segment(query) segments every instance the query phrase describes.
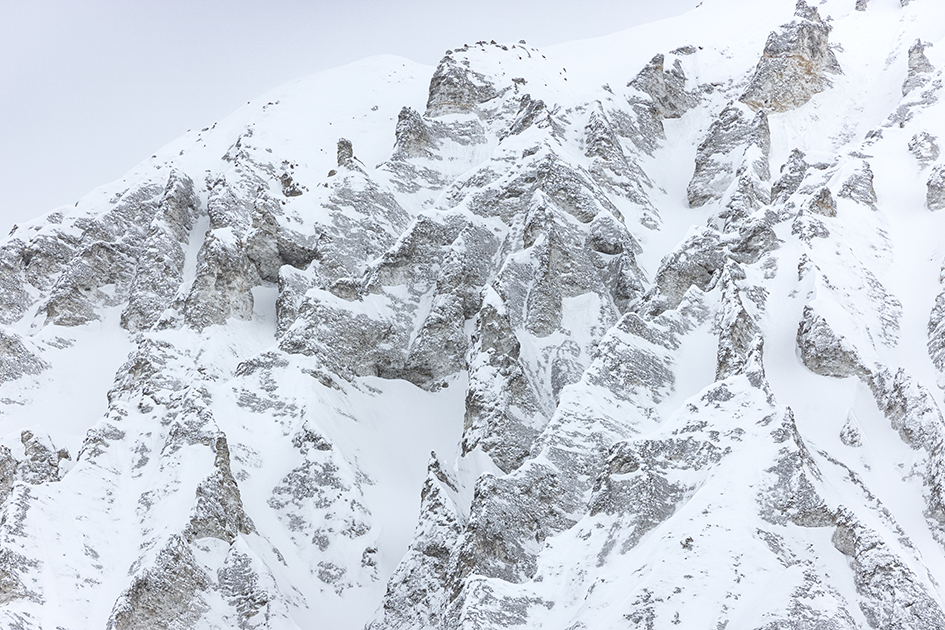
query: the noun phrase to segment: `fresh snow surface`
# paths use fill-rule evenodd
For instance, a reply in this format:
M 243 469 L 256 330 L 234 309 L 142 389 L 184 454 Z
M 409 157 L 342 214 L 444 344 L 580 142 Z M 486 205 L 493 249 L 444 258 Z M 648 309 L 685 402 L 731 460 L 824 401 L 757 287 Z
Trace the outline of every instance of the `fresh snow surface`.
M 665 485 L 678 492 L 651 526 L 629 508 L 618 514 L 589 508 L 601 481 L 630 486 L 642 473 L 597 468 L 574 473 L 583 503 L 562 517 L 569 524 L 526 541 L 535 565 L 514 579 L 469 570 L 446 627 L 612 628 L 647 627 L 641 609 L 681 628 L 756 629 L 795 612 L 799 601 L 844 618 L 853 627 L 870 628 L 869 593 L 855 574 L 857 562 L 838 551 L 833 526 L 772 525 L 758 497 L 771 490 L 776 465 L 796 453 L 770 436 L 789 416 L 815 470 L 815 491 L 831 509 L 849 508 L 939 609 L 945 607 L 945 551 L 929 511 L 931 466 L 943 461 L 932 445 L 906 443 L 863 378 L 820 376 L 803 364 L 797 328 L 810 307 L 855 348 L 864 364 L 905 370 L 913 391 L 925 391 L 942 437 L 945 377 L 927 350 L 930 315 L 942 290 L 945 214 L 925 207 L 930 165 L 920 164 L 907 146 L 923 130 L 945 147 L 945 102 L 902 94 L 910 47 L 919 38 L 936 73 L 945 68 L 945 2 L 869 0 L 867 11 L 855 11 L 853 0 L 825 0 L 815 7 L 831 26 L 830 41 L 843 73 L 828 76 L 832 85 L 792 111 L 769 114 L 771 186 L 796 148 L 823 171 L 837 206 L 826 236 L 803 242 L 786 219 L 772 227 L 780 243 L 760 262 L 746 263 L 740 285 L 764 288 L 763 304 L 740 297 L 764 340 L 763 369 L 771 397 L 754 383 L 749 368 L 716 381 L 724 281 L 686 292 L 681 305 L 708 313 L 664 347 L 620 328 L 621 315 L 596 292 L 558 297 L 556 330 L 534 333 L 495 288 L 519 272 L 528 300 L 540 299 L 542 277 L 532 273 L 533 250 L 520 247 L 526 225 L 478 213 L 474 191 L 512 181 L 526 157 L 555 155 L 585 174 L 594 171 L 584 136 L 594 108 L 626 108 L 629 81 L 657 54 L 692 45 L 696 52 L 677 55 L 689 90 L 699 90 L 700 104 L 678 118 L 662 120 L 663 133 L 651 155 L 617 139 L 649 180 L 645 188 L 660 221 L 641 228 L 641 205 L 614 193 L 612 203 L 640 248 L 635 258 L 649 291 L 664 261 L 723 209 L 723 200 L 692 209 L 686 197 L 698 148 L 724 106 L 744 91 L 771 31 L 794 19 L 794 0 L 707 0 L 685 15 L 600 38 L 537 50 L 523 45 L 471 47 L 472 70 L 500 86 L 515 82 L 567 122 L 557 137 L 535 125 L 518 136 L 502 136 L 519 112 L 488 100 L 475 112 L 449 112 L 425 121 L 445 128 L 432 157 L 415 157 L 407 184 L 391 158 L 401 108 L 424 113 L 433 69 L 391 56 L 376 57 L 281 86 L 213 125 L 169 143 L 118 181 L 16 229 L 3 247 L 55 238 L 74 245 L 131 191 L 164 184 L 173 170 L 191 177 L 199 207 L 182 247 L 180 289 L 166 303 L 166 325 L 132 333 L 121 326 L 123 303 L 96 308 L 96 317 L 75 327 L 47 323 L 44 310 L 62 270 L 24 289 L 27 308 L 2 327 L 47 367 L 0 383 L 0 444 L 24 462 L 23 430 L 67 453 L 53 479 L 33 485 L 13 472 L 0 526 L 0 625 L 11 628 L 106 628 L 134 586 L 160 579 L 163 558 L 199 515 L 204 484 L 218 474 L 219 437 L 224 434 L 242 511 L 252 521 L 229 540 L 209 535 L 181 542 L 213 584 L 199 600 L 196 627 L 360 629 L 373 620 L 383 626 L 383 605 L 408 606 L 387 581 L 403 573 L 423 587 L 424 535 L 454 517 L 461 528 L 476 520 L 480 488 L 524 479 L 542 465 L 567 478 L 563 461 L 597 447 L 602 463 L 612 448 L 694 441 L 727 451 L 713 465 L 664 463 Z M 433 280 L 393 282 L 352 299 L 318 275 L 336 272 L 318 256 L 253 285 L 251 313 L 201 328 L 183 324 L 181 309 L 199 278 L 209 237 L 236 252 L 259 225 L 225 225 L 210 211 L 221 182 L 240 188 L 249 168 L 264 183 L 246 199 L 279 198 L 278 229 L 304 235 L 325 234 L 341 220 L 365 245 L 357 264 L 366 277 L 411 245 L 409 226 L 454 216 L 503 244 L 485 255 L 504 261 L 476 294 L 514 327 L 516 359 L 539 413 L 509 404 L 508 415 L 535 434 L 521 467 L 507 472 L 483 444 L 463 449 L 470 431 L 469 392 L 490 387 L 496 409 L 509 391 L 507 375 L 476 354 L 481 313 L 462 321 L 467 366 L 426 389 L 399 378 L 332 371 L 334 355 L 345 356 L 376 322 L 403 329 L 411 346 L 441 303 L 437 282 L 447 276 L 441 260 L 412 261 Z M 608 390 L 605 348 L 623 348 L 627 357 L 656 356 L 672 372 L 670 385 Z M 304 284 L 298 303 L 319 305 L 310 352 L 287 352 L 280 343 L 302 329 L 304 313 L 280 331 L 279 315 L 293 278 Z M 432 453 L 454 485 L 441 512 L 421 512 L 421 489 L 449 486 L 427 475 Z M 837 194 L 865 159 L 873 175 L 875 209 Z M 249 593 L 225 596 L 223 570 L 245 560 Z M 514 485 L 490 517 L 512 519 L 528 493 Z M 533 385 L 555 381 L 562 347 L 577 371 L 558 392 Z M 351 140 L 358 168 L 337 165 L 338 138 Z M 236 610 L 263 593 L 267 614 L 236 619 Z M 182 628 L 187 612 L 165 602 L 163 627 Z M 368 197 L 377 212 L 366 219 L 343 195 Z M 304 194 L 283 196 L 286 175 Z M 98 287 L 107 300 L 120 290 L 113 284 Z M 440 583 L 430 597 L 456 594 Z M 590 229 L 569 214 L 569 229 Z M 860 444 L 840 439 L 852 427 Z M 463 255 L 458 236 L 445 244 Z M 543 233 L 533 249 L 549 246 Z

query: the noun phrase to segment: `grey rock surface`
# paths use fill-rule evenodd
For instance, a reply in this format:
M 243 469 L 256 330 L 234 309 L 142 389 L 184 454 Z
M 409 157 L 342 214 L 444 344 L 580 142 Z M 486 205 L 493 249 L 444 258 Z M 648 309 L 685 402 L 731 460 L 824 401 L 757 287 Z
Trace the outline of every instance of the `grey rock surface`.
M 700 144 L 697 151 L 695 171 L 687 189 L 687 195 L 690 206 L 695 207 L 720 199 L 737 176 L 736 167 L 744 163 L 749 172 L 762 181 L 770 179 L 768 156 L 770 149 L 770 133 L 766 114 L 763 109 L 754 114 L 748 108 L 731 102 L 719 114 L 712 124 L 705 138 Z
M 945 293 L 939 293 L 930 314 L 927 328 L 928 336 L 927 348 L 930 357 L 937 370 L 941 373 L 945 373 Z
M 930 44 L 917 39 L 910 48 L 908 52 L 908 74 L 902 86 L 902 94 L 905 96 L 915 89 L 923 87 L 929 83 L 929 73 L 933 72 L 934 68 L 925 54 L 925 50 Z
M 666 60 L 663 54 L 657 54 L 641 71 L 629 85 L 650 96 L 660 115 L 666 118 L 677 118 L 696 105 L 698 99 L 686 90 L 686 77 L 679 59 L 675 60 L 673 66 L 667 70 L 664 66 Z
M 770 34 L 749 86 L 738 99 L 755 109 L 777 112 L 793 110 L 805 104 L 813 95 L 829 88 L 831 83 L 827 75 L 841 73 L 840 66 L 828 41 L 831 28 L 821 17 L 817 9 L 808 5 L 804 0 L 799 0 L 795 12 L 796 19 Z
M 196 278 L 183 305 L 185 319 L 189 325 L 197 329 L 202 329 L 208 326 L 224 324 L 228 318 L 250 319 L 254 304 L 251 289 L 260 282 L 258 271 L 244 252 L 236 243 L 229 240 L 228 233 L 211 231 L 206 238 L 198 256 Z
M 855 348 L 844 338 L 833 330 L 825 318 L 816 312 L 814 308 L 806 305 L 804 314 L 797 332 L 797 344 L 803 364 L 813 372 L 822 376 L 842 378 L 865 373 L 866 369 Z
M 463 520 L 456 507 L 458 486 L 443 469 L 434 453 L 428 467 L 428 472 L 421 494 L 421 517 L 414 535 L 414 542 L 388 583 L 383 607 L 379 609 L 367 628 L 397 628 L 438 627 L 447 621 L 441 615 L 448 603 L 447 592 L 442 587 L 450 578 L 451 553 L 462 530 Z
M 27 341 L 13 331 L 0 330 L 0 383 L 15 380 L 30 375 L 38 375 L 49 367 L 48 363 L 38 356 L 35 350 L 31 350 Z
M 908 145 L 909 151 L 913 154 L 920 165 L 924 167 L 938 159 L 940 154 L 940 149 L 937 142 L 937 138 L 927 132 L 922 132 L 913 136 L 910 140 Z
M 945 165 L 940 164 L 933 167 L 927 182 L 927 187 L 926 204 L 929 209 L 935 211 L 945 208 Z
M 354 157 L 352 142 L 344 138 L 338 139 L 337 148 L 337 164 L 339 167 L 348 166 L 351 161 Z
M 194 627 L 210 606 L 205 598 L 210 584 L 189 547 L 179 538 L 174 538 L 159 554 L 152 569 L 145 574 L 137 577 L 131 587 L 124 592 L 115 604 L 106 626 L 107 630 L 141 630 L 159 627 L 178 629 Z
M 440 62 L 431 80 L 426 114 L 430 117 L 453 113 L 467 113 L 473 111 L 476 106 L 497 96 L 496 88 L 485 75 L 465 67 L 452 53 L 448 53 Z
M 867 206 L 875 210 L 877 199 L 873 184 L 873 174 L 868 162 L 863 159 L 857 166 L 855 171 L 844 181 L 838 194 L 838 196 L 847 198 Z
M 122 326 L 132 332 L 153 327 L 167 308 L 173 303 L 182 282 L 187 247 L 198 212 L 199 202 L 196 197 L 192 180 L 184 174 L 173 172 L 169 178 L 158 210 L 148 229 L 143 250 L 139 255 L 127 306 L 122 313 Z
M 926 591 L 924 586 L 918 578 L 888 547 L 877 533 L 870 530 L 847 510 L 842 510 L 832 540 L 836 548 L 852 559 L 857 591 L 865 597 L 860 606 L 871 627 L 907 628 L 928 629 L 939 627 L 945 620 L 941 607 Z M 896 594 L 886 593 L 880 585 L 888 580 L 898 584 Z M 908 598 L 910 606 L 903 606 L 895 601 L 900 596 Z
M 829 188 L 824 187 L 813 198 L 807 209 L 812 213 L 821 215 L 827 217 L 836 217 L 836 201 L 834 200 Z
M 786 163 L 781 166 L 779 178 L 773 183 L 771 193 L 771 200 L 775 203 L 783 203 L 798 190 L 805 177 L 810 166 L 805 159 L 805 154 L 801 151 L 795 148 L 790 154 Z
M 0 627 L 144 628 L 404 630 L 746 628 L 781 630 L 945 627 L 939 576 L 945 533 L 945 297 L 938 273 L 940 212 L 945 203 L 936 56 L 916 35 L 921 2 L 909 6 L 868 64 L 848 37 L 888 19 L 863 0 L 830 18 L 802 0 L 791 22 L 768 35 L 761 61 L 750 60 L 780 13 L 752 7 L 762 33 L 673 31 L 675 50 L 654 55 L 648 28 L 592 44 L 608 54 L 569 67 L 585 43 L 551 50 L 483 41 L 451 50 L 416 90 L 422 67 L 381 57 L 351 71 L 353 90 L 324 90 L 331 73 L 201 131 L 84 199 L 15 229 L 0 245 L 0 471 Z M 890 95 L 909 59 L 903 99 Z M 328 97 L 352 111 L 322 116 Z

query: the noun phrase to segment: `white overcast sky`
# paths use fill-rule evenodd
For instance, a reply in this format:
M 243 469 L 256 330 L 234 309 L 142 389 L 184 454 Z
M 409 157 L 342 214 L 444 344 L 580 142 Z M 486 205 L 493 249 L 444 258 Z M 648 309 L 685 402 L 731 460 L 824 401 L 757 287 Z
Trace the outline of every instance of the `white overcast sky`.
M 0 0 L 0 229 L 4 235 L 15 222 L 32 218 L 63 204 L 71 204 L 97 186 L 116 179 L 165 144 L 191 129 L 207 126 L 263 92 L 295 78 L 385 52 L 434 66 L 447 49 L 478 40 L 525 41 L 538 47 L 612 33 L 645 22 L 676 15 L 694 7 L 699 0 L 494 0 L 458 2 L 447 0 L 349 0 L 342 2 L 283 0 Z

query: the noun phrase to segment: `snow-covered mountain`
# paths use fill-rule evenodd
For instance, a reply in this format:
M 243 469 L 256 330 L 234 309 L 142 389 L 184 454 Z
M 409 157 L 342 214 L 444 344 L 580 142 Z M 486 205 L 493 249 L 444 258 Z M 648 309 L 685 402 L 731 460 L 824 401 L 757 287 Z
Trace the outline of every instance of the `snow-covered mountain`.
M 395 57 L 374 58 L 287 85 L 159 151 L 123 178 L 15 230 L 0 246 L 0 627 L 26 630 L 238 628 L 376 630 L 688 628 L 745 629 L 945 628 L 945 199 L 944 4 L 937 0 L 707 1 L 689 14 L 602 38 L 546 49 L 484 41 L 449 51 L 435 70 Z

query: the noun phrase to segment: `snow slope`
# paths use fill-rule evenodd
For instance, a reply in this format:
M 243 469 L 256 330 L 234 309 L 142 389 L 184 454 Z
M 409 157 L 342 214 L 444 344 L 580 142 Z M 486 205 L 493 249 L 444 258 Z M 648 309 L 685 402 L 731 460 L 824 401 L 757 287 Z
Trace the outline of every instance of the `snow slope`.
M 929 0 L 826 0 L 820 4 L 707 0 L 688 14 L 601 38 L 548 48 L 481 42 L 450 51 L 434 70 L 396 57 L 375 57 L 278 88 L 212 126 L 168 144 L 119 180 L 15 230 L 0 245 L 0 620 L 10 628 L 681 628 L 945 628 L 945 322 L 945 213 L 945 113 L 940 99 L 945 58 L 945 7 Z

